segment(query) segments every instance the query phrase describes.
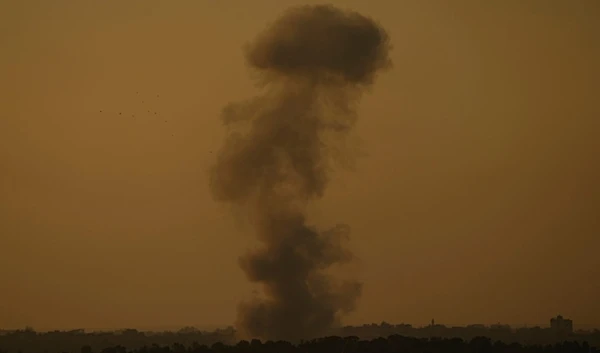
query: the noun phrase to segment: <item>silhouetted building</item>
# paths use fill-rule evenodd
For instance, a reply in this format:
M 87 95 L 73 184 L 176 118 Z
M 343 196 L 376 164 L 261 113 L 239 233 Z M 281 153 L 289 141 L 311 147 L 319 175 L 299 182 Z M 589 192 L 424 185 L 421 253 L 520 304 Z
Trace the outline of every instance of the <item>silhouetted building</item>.
M 573 333 L 573 324 L 572 320 L 563 318 L 560 314 L 556 317 L 550 320 L 551 328 L 553 330 L 556 332 Z

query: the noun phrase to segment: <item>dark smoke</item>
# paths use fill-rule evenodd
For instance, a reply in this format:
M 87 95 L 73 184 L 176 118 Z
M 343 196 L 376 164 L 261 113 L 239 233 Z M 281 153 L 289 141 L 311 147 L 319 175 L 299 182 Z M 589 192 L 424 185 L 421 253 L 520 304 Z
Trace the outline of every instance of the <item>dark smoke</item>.
M 353 255 L 342 246 L 349 236 L 349 226 L 339 225 L 322 233 L 307 224 L 305 212 L 308 203 L 323 196 L 328 182 L 328 172 L 344 146 L 338 143 L 352 128 L 356 118 L 355 107 L 363 90 L 372 84 L 378 71 L 390 67 L 388 34 L 372 20 L 354 12 L 342 11 L 330 6 L 304 6 L 289 10 L 254 41 L 246 50 L 247 61 L 256 71 L 266 91 L 264 95 L 245 102 L 228 106 L 223 112 L 223 120 L 230 132 L 211 174 L 211 187 L 216 199 L 243 207 L 249 211 L 259 239 L 263 244 L 262 248 L 241 258 L 240 264 L 250 280 L 263 285 L 265 298 L 244 302 L 239 306 L 237 328 L 248 337 L 294 340 L 320 335 L 337 323 L 340 316 L 353 310 L 361 289 L 361 283 L 350 281 L 338 283 L 324 272 L 333 265 L 350 261 Z

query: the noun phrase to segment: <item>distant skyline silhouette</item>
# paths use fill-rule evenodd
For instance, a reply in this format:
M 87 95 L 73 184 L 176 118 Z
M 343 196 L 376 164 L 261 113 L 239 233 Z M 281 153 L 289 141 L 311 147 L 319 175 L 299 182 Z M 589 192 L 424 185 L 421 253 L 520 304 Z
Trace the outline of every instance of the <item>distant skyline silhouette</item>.
M 83 329 L 87 331 L 111 331 L 123 329 L 134 329 L 142 331 L 175 331 L 187 327 L 193 327 L 202 331 L 213 331 L 219 329 L 225 329 L 229 327 L 233 327 L 235 323 L 225 323 L 212 325 L 200 324 L 183 324 L 151 325 L 129 326 L 123 327 L 119 326 L 111 327 L 81 327 L 77 326 L 69 327 L 36 327 L 28 325 L 21 327 L 0 327 L 0 330 L 11 330 L 22 329 L 29 326 L 38 331 L 42 332 L 58 330 L 61 331 L 66 331 L 79 329 Z M 550 315 L 547 320 L 529 323 L 511 323 L 495 321 L 491 321 L 464 323 L 456 323 L 444 322 L 434 318 L 436 325 L 442 325 L 448 327 L 465 327 L 469 325 L 482 325 L 489 326 L 499 324 L 508 325 L 512 328 L 531 328 L 537 326 L 543 328 L 550 327 L 550 319 L 554 316 Z M 573 322 L 574 330 L 589 330 L 600 329 L 600 324 L 580 324 Z M 410 322 L 388 322 L 395 325 L 401 324 L 409 324 L 415 327 L 428 327 L 431 323 L 431 319 L 412 323 Z M 360 326 L 364 324 L 372 324 L 369 322 L 349 324 L 349 325 Z M 383 321 L 379 321 L 374 324 L 379 324 Z

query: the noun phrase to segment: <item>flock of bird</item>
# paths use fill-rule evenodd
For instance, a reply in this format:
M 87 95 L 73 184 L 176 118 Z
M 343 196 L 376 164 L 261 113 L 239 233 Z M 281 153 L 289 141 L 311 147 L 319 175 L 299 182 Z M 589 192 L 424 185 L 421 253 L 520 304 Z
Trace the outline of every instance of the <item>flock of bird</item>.
M 147 110 L 148 113 L 152 113 L 153 112 L 151 110 Z M 99 110 L 100 113 L 104 113 L 104 110 Z M 118 112 L 118 115 L 123 115 L 122 112 Z M 160 98 L 160 95 L 158 94 L 155 96 L 158 98 Z M 146 102 L 143 100 L 140 102 L 143 104 Z M 155 110 L 153 113 L 155 115 L 157 115 L 157 113 Z M 130 115 L 133 117 L 135 117 L 135 114 Z M 136 92 L 136 95 L 140 93 L 138 92 Z M 167 120 L 164 121 L 167 122 Z
M 147 112 L 148 114 L 159 115 L 157 111 L 147 110 Z M 118 112 L 118 115 L 121 116 L 123 115 L 123 112 Z M 99 113 L 105 113 L 105 111 L 103 110 L 99 110 Z M 145 100 L 141 100 L 141 104 L 145 104 Z M 135 118 L 135 114 L 131 114 L 131 118 Z M 160 98 L 160 95 L 158 94 L 157 93 L 156 98 Z M 167 121 L 169 120 L 164 120 L 165 123 L 169 122 Z M 139 95 L 139 92 L 136 92 L 136 95 Z M 212 150 L 208 152 L 212 154 Z M 171 135 L 174 136 L 174 134 Z
M 155 111 L 147 110 L 148 114 L 159 115 L 157 111 Z M 118 115 L 121 116 L 123 115 L 123 112 L 118 112 Z M 103 110 L 99 110 L 99 113 L 105 113 L 105 111 Z M 131 114 L 131 118 L 135 118 L 135 114 Z M 160 95 L 158 94 L 157 93 L 156 98 L 160 98 Z M 141 103 L 144 104 L 145 104 L 145 100 L 142 100 Z M 139 95 L 139 92 L 136 92 L 136 95 Z M 167 123 L 168 121 L 166 120 L 163 122 Z M 173 134 L 172 134 L 173 136 L 175 135 Z

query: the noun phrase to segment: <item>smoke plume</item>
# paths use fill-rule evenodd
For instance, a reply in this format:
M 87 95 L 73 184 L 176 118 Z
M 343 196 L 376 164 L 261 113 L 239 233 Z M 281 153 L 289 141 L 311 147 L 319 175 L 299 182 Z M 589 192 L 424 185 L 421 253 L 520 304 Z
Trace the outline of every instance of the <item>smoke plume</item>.
M 216 200 L 231 203 L 248 211 L 262 247 L 240 258 L 240 265 L 250 281 L 263 284 L 264 298 L 246 301 L 239 305 L 237 329 L 248 337 L 294 340 L 320 335 L 337 323 L 340 316 L 353 310 L 356 300 L 361 292 L 361 284 L 353 281 L 337 282 L 325 272 L 333 265 L 350 261 L 353 255 L 343 247 L 349 236 L 349 226 L 340 225 L 325 231 L 319 231 L 308 224 L 305 214 L 308 203 L 322 197 L 328 183 L 328 173 L 336 160 L 344 153 L 344 138 L 352 128 L 356 118 L 355 107 L 362 92 L 372 84 L 378 72 L 390 66 L 388 34 L 372 20 L 354 12 L 343 11 L 330 6 L 303 6 L 288 10 L 246 48 L 246 60 L 257 74 L 264 89 L 264 94 L 244 102 L 229 105 L 223 111 L 222 120 L 230 131 L 211 174 L 211 189 Z

